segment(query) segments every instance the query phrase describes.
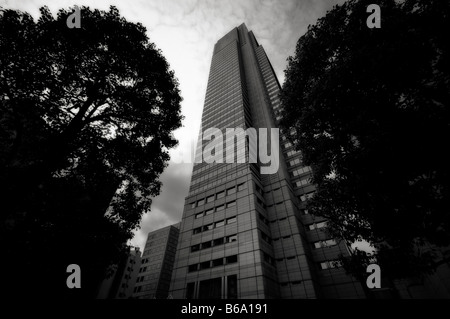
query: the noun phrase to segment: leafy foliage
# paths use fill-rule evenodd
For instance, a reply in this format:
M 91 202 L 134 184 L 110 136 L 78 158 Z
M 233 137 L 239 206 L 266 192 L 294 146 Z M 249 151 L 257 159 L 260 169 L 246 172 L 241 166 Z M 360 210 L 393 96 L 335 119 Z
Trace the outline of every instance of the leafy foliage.
M 317 191 L 309 204 L 309 209 L 315 214 L 328 217 L 331 235 L 345 239 L 350 243 L 366 239 L 378 249 L 378 259 L 393 263 L 396 256 L 404 259 L 403 265 L 415 256 L 423 261 L 422 266 L 403 272 L 406 275 L 432 268 L 433 250 L 424 247 L 445 247 L 450 244 L 449 157 L 450 118 L 449 113 L 450 91 L 450 63 L 448 33 L 450 29 L 450 5 L 448 1 L 407 0 L 402 2 L 390 0 L 377 1 L 381 9 L 381 28 L 369 29 L 366 24 L 368 0 L 353 0 L 335 7 L 315 24 L 309 27 L 307 33 L 299 39 L 294 56 L 289 58 L 285 81 L 281 96 L 283 109 L 281 126 L 286 133 L 294 132 L 290 139 L 302 153 L 304 163 L 313 167 L 313 181 L 317 186 Z M 388 250 L 397 251 L 389 259 L 383 258 Z M 402 276 L 396 270 L 393 276 Z
M 81 28 L 67 28 L 66 21 L 72 10 L 60 10 L 54 18 L 47 7 L 43 7 L 36 23 L 29 14 L 12 10 L 0 10 L 0 167 L 2 212 L 1 239 L 5 254 L 11 260 L 23 260 L 23 256 L 28 256 L 18 269 L 16 263 L 8 269 L 20 277 L 18 272 L 33 268 L 37 273 L 25 276 L 24 283 L 48 286 L 48 294 L 54 296 L 69 294 L 65 282 L 67 264 L 78 263 L 82 267 L 84 290 L 80 294 L 84 296 L 93 295 L 97 284 L 108 265 L 117 260 L 126 249 L 126 243 L 139 223 L 143 212 L 150 210 L 151 198 L 159 194 L 161 183 L 158 179 L 169 161 L 168 150 L 178 144 L 171 132 L 181 126 L 180 103 L 181 99 L 177 81 L 162 53 L 150 42 L 142 25 L 126 21 L 114 6 L 107 12 L 81 7 Z

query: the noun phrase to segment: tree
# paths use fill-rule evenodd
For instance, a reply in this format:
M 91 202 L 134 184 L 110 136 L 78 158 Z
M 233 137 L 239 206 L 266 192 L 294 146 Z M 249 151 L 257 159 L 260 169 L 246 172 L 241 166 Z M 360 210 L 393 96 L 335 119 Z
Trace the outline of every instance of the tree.
M 397 278 L 426 273 L 445 260 L 439 258 L 438 247 L 449 247 L 450 240 L 449 154 L 447 150 L 450 134 L 449 104 L 450 100 L 450 66 L 449 45 L 447 32 L 450 28 L 450 5 L 448 1 L 433 1 L 411 0 L 402 1 L 384 0 L 377 2 L 381 9 L 381 28 L 368 28 L 366 21 L 369 14 L 365 11 L 372 1 L 354 0 L 333 8 L 299 39 L 294 56 L 289 58 L 281 98 L 283 107 L 281 127 L 302 154 L 304 164 L 313 167 L 312 181 L 318 187 L 308 206 L 312 213 L 329 218 L 329 233 L 351 243 L 365 239 L 377 248 L 376 259 L 385 273 Z
M 54 18 L 47 7 L 43 7 L 36 23 L 29 14 L 12 10 L 0 10 L 0 169 L 2 210 L 1 215 L 1 243 L 4 254 L 12 262 L 5 266 L 8 273 L 13 273 L 11 286 L 29 291 L 34 285 L 40 296 L 93 296 L 107 266 L 118 261 L 126 249 L 126 243 L 139 223 L 143 212 L 150 210 L 152 197 L 159 194 L 161 183 L 158 178 L 166 166 L 169 159 L 168 150 L 178 144 L 171 132 L 181 126 L 180 93 L 177 81 L 162 53 L 150 42 L 143 25 L 126 21 L 114 6 L 107 12 L 81 7 L 81 28 L 68 28 L 66 21 L 73 10 L 60 10 Z M 78 263 L 81 267 L 83 288 L 78 292 L 68 291 L 65 282 L 67 277 L 66 268 L 70 263 Z

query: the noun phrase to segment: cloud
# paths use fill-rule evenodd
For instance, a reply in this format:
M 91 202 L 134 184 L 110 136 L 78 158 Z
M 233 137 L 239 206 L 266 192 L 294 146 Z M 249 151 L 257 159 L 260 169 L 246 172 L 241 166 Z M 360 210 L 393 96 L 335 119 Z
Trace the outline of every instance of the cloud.
M 139 247 L 143 251 L 144 249 L 148 233 L 153 231 L 170 225 L 175 223 L 176 221 L 170 219 L 167 213 L 156 208 L 153 208 L 151 212 L 144 214 L 141 223 L 141 228 L 135 232 L 134 238 L 130 241 L 130 245 Z
M 184 206 L 184 200 L 188 193 L 190 178 L 192 170 L 192 164 L 182 163 L 170 163 L 169 168 L 164 171 L 160 178 L 163 184 L 162 190 L 159 196 L 153 199 L 151 211 L 144 214 L 141 223 L 141 228 L 135 232 L 135 236 L 131 241 L 131 245 L 140 247 L 143 252 L 148 233 L 155 230 L 177 223 L 181 220 Z

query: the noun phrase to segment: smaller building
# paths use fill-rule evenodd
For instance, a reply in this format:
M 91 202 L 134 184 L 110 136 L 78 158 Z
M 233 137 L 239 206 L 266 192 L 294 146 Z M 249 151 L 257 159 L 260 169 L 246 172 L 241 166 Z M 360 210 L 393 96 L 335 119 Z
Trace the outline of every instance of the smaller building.
M 132 296 L 137 299 L 165 299 L 170 298 L 169 291 L 175 257 L 178 242 L 180 222 L 175 224 L 149 233 L 143 254 L 141 266 L 139 269 Z
M 131 298 L 134 286 L 141 264 L 141 252 L 139 247 L 133 247 L 130 251 L 126 258 L 125 258 L 117 265 L 112 265 L 113 271 L 112 276 L 103 280 L 98 292 L 97 299 L 126 299 Z

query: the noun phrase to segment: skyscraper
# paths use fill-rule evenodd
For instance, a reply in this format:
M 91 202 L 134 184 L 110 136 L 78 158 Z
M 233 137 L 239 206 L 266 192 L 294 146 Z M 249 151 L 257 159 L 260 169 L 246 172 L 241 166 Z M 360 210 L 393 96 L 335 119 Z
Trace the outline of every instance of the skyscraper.
M 214 149 L 214 158 L 220 158 L 246 147 L 245 163 L 234 158 L 234 164 L 228 161 L 210 163 L 205 160 L 194 164 L 189 193 L 186 198 L 171 286 L 172 298 L 355 298 L 364 297 L 361 285 L 349 276 L 333 262 L 340 253 L 348 254 L 345 243 L 328 237 L 323 230 L 326 225 L 325 219 L 310 215 L 304 208 L 306 200 L 314 193 L 314 186 L 309 183 L 310 168 L 302 165 L 301 154 L 295 151 L 283 135 L 277 143 L 267 137 L 267 148 L 279 147 L 279 166 L 275 173 L 264 174 L 262 160 L 254 163 L 250 160 L 255 154 L 267 151 L 260 143 L 258 148 L 251 148 L 252 135 L 248 133 L 245 139 L 225 138 L 223 152 Z M 205 153 L 204 140 L 213 139 L 210 135 L 206 136 L 202 134 L 213 127 L 225 134 L 227 128 L 258 129 L 276 128 L 280 103 L 278 96 L 280 85 L 264 50 L 258 43 L 254 35 L 243 24 L 228 33 L 215 44 L 211 65 L 203 112 L 201 129 L 195 162 Z M 223 138 L 215 133 L 214 140 Z

